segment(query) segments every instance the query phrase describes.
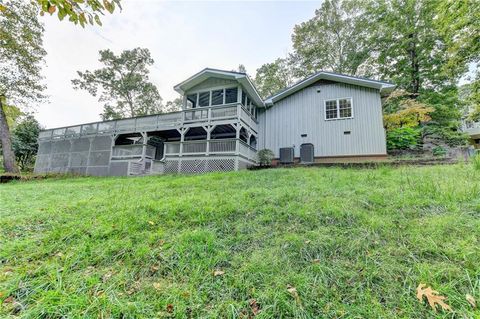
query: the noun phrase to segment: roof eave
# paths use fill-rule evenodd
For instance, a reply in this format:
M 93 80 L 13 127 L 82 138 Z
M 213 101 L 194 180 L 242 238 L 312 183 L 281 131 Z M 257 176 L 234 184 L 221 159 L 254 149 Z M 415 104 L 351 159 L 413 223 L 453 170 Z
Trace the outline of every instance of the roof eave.
M 395 89 L 395 85 L 384 82 L 377 81 L 365 79 L 355 78 L 348 76 L 338 74 L 334 74 L 326 72 L 321 72 L 309 77 L 286 90 L 270 97 L 265 100 L 264 102 L 266 106 L 270 106 L 280 100 L 289 96 L 318 81 L 323 79 L 328 80 L 349 84 L 376 89 L 377 89 L 382 93 L 387 94 Z

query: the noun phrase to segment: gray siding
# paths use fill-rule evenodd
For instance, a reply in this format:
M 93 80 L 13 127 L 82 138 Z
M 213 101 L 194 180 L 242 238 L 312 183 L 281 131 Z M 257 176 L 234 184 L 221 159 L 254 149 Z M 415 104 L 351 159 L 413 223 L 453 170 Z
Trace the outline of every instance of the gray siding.
M 386 144 L 382 118 L 382 113 L 380 95 L 377 90 L 339 83 L 310 86 L 276 103 L 265 112 L 259 114 L 259 149 L 267 148 L 273 150 L 277 158 L 279 154 L 279 148 L 295 146 L 295 157 L 299 156 L 301 143 L 314 143 L 316 157 L 333 156 L 366 155 L 386 155 Z M 325 120 L 325 111 L 324 100 L 352 97 L 353 113 L 354 119 Z M 344 131 L 351 131 L 350 135 L 345 135 Z M 307 133 L 307 137 L 300 136 Z

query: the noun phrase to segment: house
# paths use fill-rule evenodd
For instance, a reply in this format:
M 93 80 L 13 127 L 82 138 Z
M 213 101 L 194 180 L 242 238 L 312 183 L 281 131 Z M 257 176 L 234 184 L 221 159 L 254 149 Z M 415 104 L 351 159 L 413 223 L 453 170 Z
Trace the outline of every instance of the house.
M 350 161 L 380 160 L 386 158 L 386 145 L 382 119 L 381 96 L 393 90 L 394 84 L 326 72 L 319 72 L 263 101 L 252 82 L 245 73 L 218 70 L 206 68 L 173 88 L 183 96 L 183 111 L 117 120 L 90 123 L 41 131 L 39 137 L 39 148 L 34 172 L 67 172 L 90 175 L 131 175 L 241 170 L 257 163 L 257 150 L 267 148 L 274 152 L 277 163 L 345 162 Z
M 463 131 L 469 136 L 471 144 L 472 144 L 475 149 L 480 150 L 480 122 L 469 122 L 464 124 Z

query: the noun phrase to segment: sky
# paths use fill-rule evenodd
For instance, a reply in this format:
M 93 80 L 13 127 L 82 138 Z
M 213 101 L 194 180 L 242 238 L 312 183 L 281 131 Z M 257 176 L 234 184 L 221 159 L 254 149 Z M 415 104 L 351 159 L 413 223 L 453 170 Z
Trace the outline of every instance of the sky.
M 67 21 L 59 22 L 56 16 L 44 16 L 39 19 L 45 24 L 44 47 L 47 52 L 46 61 L 43 72 L 50 102 L 37 106 L 35 116 L 44 127 L 49 128 L 79 124 L 101 120 L 99 115 L 102 111 L 102 103 L 85 91 L 73 89 L 71 82 L 76 76 L 76 71 L 93 70 L 100 67 L 98 50 L 110 49 L 116 53 L 137 47 L 149 48 L 155 63 L 151 68 L 151 80 L 157 87 L 163 99 L 164 103 L 179 96 L 172 87 L 206 67 L 234 70 L 242 63 L 253 77 L 257 68 L 280 57 L 285 57 L 291 50 L 291 36 L 294 26 L 313 17 L 315 9 L 320 6 L 321 1 L 176 1 L 146 0 L 122 0 L 122 10 L 102 18 L 103 26 L 88 26 L 84 29 Z

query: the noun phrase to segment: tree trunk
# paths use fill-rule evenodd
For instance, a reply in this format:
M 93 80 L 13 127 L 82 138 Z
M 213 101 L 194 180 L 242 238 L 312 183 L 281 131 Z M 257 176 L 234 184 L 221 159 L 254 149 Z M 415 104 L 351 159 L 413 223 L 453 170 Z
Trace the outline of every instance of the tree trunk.
M 417 51 L 416 40 L 416 34 L 411 34 L 409 35 L 410 41 L 410 45 L 409 52 L 411 61 L 411 97 L 412 99 L 416 99 L 418 97 L 418 93 L 420 88 L 420 83 L 419 64 Z
M 2 102 L 6 98 L 0 94 L 0 139 L 2 147 L 3 157 L 3 163 L 5 171 L 9 173 L 19 173 L 19 171 L 15 164 L 15 158 L 14 153 L 12 149 L 11 136 L 6 117 L 4 110 L 4 106 Z

